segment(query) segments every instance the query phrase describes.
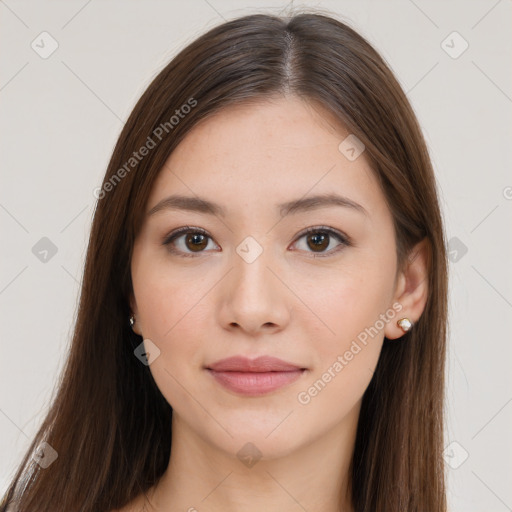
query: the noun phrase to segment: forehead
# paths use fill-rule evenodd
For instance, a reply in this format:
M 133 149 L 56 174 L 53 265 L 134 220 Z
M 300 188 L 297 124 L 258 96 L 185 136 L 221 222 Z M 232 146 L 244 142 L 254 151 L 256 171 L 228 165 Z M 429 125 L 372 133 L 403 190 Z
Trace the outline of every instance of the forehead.
M 281 97 L 255 104 L 247 104 L 228 107 L 203 120 L 190 131 L 173 152 L 158 176 L 149 199 L 147 211 L 170 193 L 177 193 L 210 198 L 216 202 L 235 207 L 244 205 L 249 208 L 263 207 L 269 203 L 281 203 L 310 194 L 329 193 L 340 193 L 359 203 L 365 203 L 371 211 L 385 200 L 363 152 L 356 160 L 349 160 L 338 147 L 350 134 L 335 117 L 317 104 L 308 103 L 296 97 Z

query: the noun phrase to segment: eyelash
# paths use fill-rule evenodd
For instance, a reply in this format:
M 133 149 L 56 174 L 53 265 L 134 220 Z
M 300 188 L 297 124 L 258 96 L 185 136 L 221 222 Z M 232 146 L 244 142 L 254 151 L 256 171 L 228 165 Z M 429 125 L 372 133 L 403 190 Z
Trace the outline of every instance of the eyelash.
M 300 233 L 299 234 L 296 240 L 313 233 L 318 233 L 327 234 L 331 237 L 333 237 L 339 241 L 340 245 L 335 248 L 323 253 L 311 253 L 313 258 L 318 258 L 329 257 L 337 253 L 345 247 L 353 245 L 349 237 L 338 231 L 326 226 L 317 226 L 308 228 Z M 213 240 L 205 229 L 189 226 L 185 226 L 174 231 L 165 237 L 162 243 L 162 245 L 168 246 L 169 251 L 182 257 L 199 257 L 204 251 L 200 251 L 195 254 L 193 253 L 185 253 L 172 246 L 172 242 L 184 234 L 201 234 Z

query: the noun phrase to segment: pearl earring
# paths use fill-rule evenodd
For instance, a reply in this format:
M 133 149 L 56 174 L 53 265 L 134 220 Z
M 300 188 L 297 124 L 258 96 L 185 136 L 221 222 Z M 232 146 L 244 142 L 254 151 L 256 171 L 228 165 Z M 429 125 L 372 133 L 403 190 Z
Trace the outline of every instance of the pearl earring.
M 413 324 L 412 323 L 408 318 L 403 318 L 397 321 L 397 325 L 405 332 L 409 331 Z
M 134 315 L 131 315 L 129 319 L 130 325 L 133 329 L 133 325 L 135 324 L 135 319 Z

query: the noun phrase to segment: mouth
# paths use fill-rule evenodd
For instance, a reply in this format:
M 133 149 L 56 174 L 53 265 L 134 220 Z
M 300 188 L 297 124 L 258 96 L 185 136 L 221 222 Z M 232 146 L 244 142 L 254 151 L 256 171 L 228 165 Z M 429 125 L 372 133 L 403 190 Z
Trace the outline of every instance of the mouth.
M 215 371 L 207 368 L 207 370 L 219 384 L 231 391 L 241 395 L 252 396 L 257 396 L 269 393 L 275 391 L 288 385 L 300 378 L 306 370 L 302 369 L 287 371 L 257 372 Z
M 270 393 L 286 386 L 299 379 L 308 369 L 270 356 L 262 356 L 253 360 L 240 356 L 236 356 L 213 363 L 205 368 L 215 381 L 228 390 L 237 394 L 248 396 L 258 396 Z

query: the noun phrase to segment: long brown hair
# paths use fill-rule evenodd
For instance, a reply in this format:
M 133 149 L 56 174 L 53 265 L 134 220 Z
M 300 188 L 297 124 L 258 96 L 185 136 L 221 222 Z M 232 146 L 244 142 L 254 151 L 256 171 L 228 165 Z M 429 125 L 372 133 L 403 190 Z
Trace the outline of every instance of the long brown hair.
M 141 225 L 151 186 L 173 149 L 198 122 L 231 104 L 257 101 L 286 92 L 321 104 L 365 144 L 365 153 L 382 188 L 394 220 L 400 265 L 405 265 L 409 249 L 426 237 L 430 246 L 429 294 L 423 315 L 401 341 L 385 340 L 375 372 L 363 398 L 350 474 L 353 505 L 357 512 L 446 511 L 445 478 L 443 462 L 444 378 L 447 311 L 447 271 L 444 234 L 432 165 L 415 114 L 391 70 L 368 42 L 350 27 L 328 15 L 301 13 L 290 17 L 256 14 L 229 21 L 208 31 L 175 56 L 151 83 L 134 108 L 115 146 L 97 202 L 86 258 L 80 302 L 70 351 L 47 415 L 28 450 L 0 506 L 0 512 L 7 511 L 7 503 L 15 503 L 18 512 L 99 512 L 121 507 L 155 484 L 165 471 L 170 457 L 172 409 L 157 387 L 147 366 L 141 364 L 133 352 L 142 340 L 129 328 L 129 295 L 132 289 L 130 266 L 132 246 Z M 33 456 L 45 441 L 59 456 L 44 470 Z

